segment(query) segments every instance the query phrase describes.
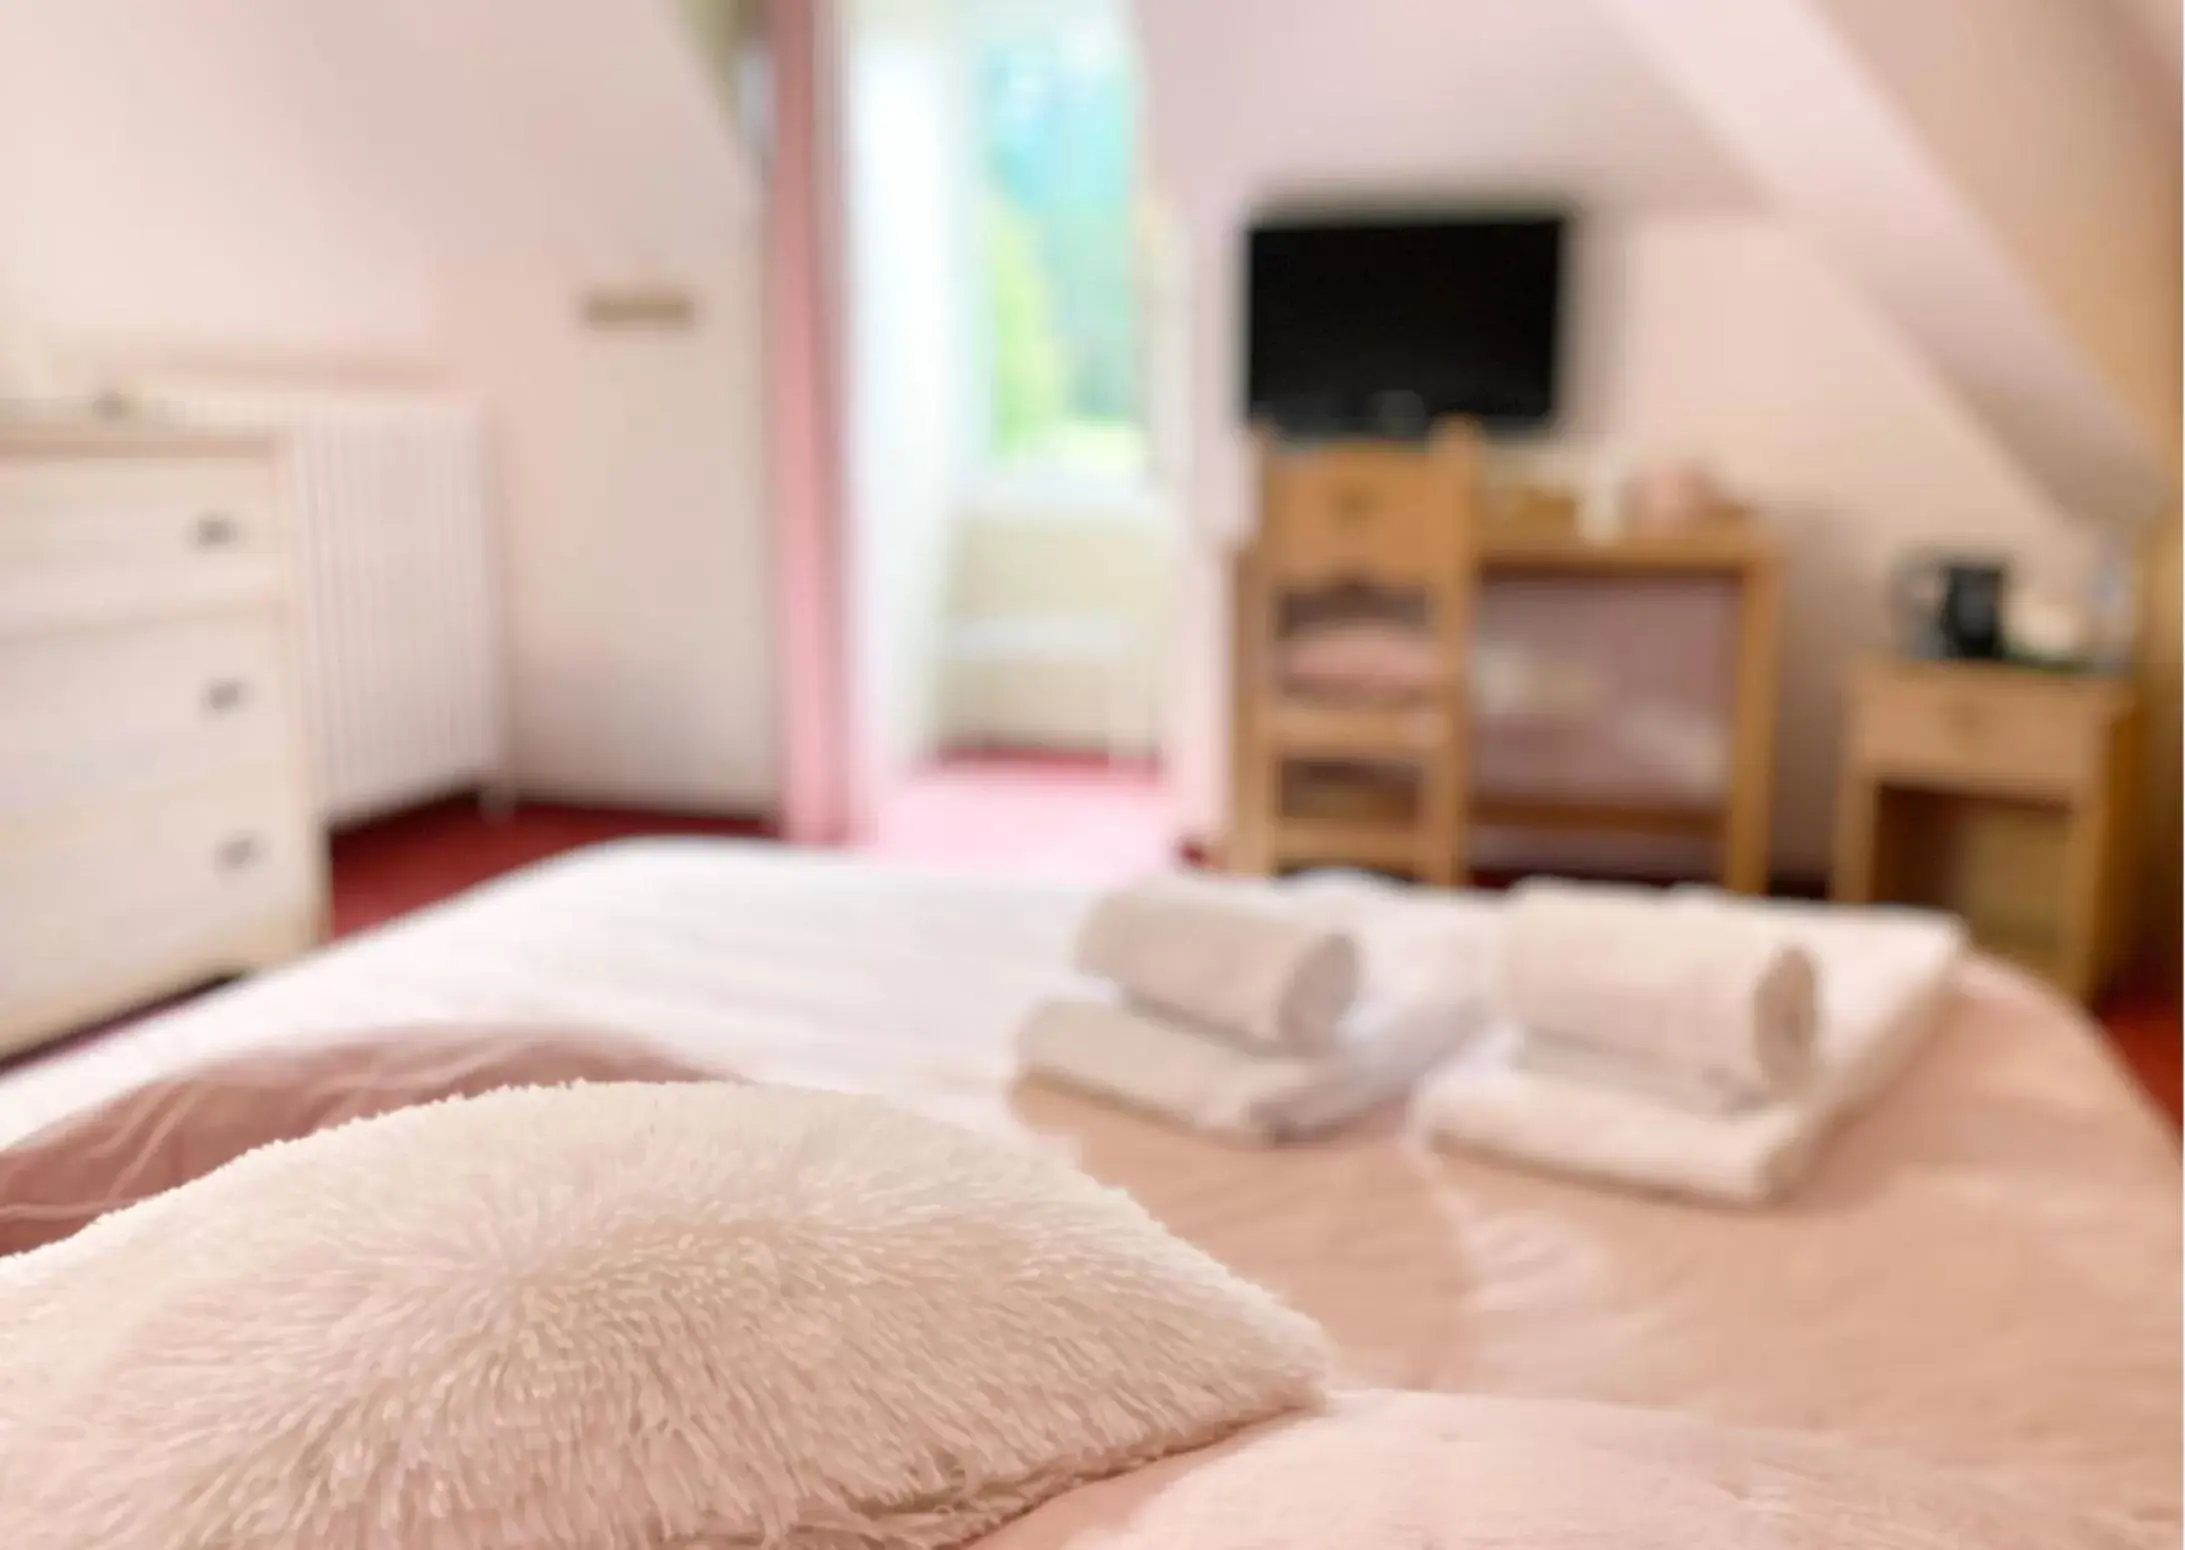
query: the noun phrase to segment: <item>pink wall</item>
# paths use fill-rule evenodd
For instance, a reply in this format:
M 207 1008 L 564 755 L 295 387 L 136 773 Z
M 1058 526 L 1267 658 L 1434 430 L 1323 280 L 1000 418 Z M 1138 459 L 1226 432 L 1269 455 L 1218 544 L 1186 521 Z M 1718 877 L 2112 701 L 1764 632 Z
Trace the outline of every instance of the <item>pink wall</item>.
M 787 838 L 808 843 L 839 842 L 849 836 L 851 767 L 846 680 L 849 624 L 843 605 L 848 557 L 844 539 L 841 303 L 842 299 L 841 180 L 837 139 L 840 36 L 832 4 L 813 0 L 806 4 L 771 6 L 776 131 L 771 170 L 767 257 L 769 444 L 776 589 L 778 701 L 781 726 L 780 820 Z

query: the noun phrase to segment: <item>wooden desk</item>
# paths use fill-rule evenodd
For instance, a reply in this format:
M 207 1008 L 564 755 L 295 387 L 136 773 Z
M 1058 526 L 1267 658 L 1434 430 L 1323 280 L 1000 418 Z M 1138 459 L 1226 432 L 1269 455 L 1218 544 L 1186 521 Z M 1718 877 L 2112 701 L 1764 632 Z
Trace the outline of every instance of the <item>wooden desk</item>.
M 1236 556 L 1233 583 L 1231 799 L 1223 862 L 1236 871 L 1267 874 L 1300 864 L 1347 864 L 1392 868 L 1435 883 L 1465 879 L 1468 828 L 1477 822 L 1538 830 L 1661 834 L 1713 840 L 1723 886 L 1752 893 L 1766 890 L 1780 602 L 1778 551 L 1766 533 L 1738 516 L 1677 532 L 1590 541 L 1568 523 L 1491 517 L 1480 496 L 1477 435 L 1458 422 L 1421 448 L 1366 442 L 1290 448 L 1263 437 L 1259 533 Z M 1740 594 L 1729 757 L 1719 800 L 1677 805 L 1538 799 L 1481 802 L 1471 781 L 1470 657 L 1475 584 L 1492 576 L 1536 576 L 1606 584 L 1686 577 L 1726 582 Z M 1402 597 L 1418 607 L 1417 644 L 1431 661 L 1411 673 L 1398 708 L 1362 695 L 1332 701 L 1294 692 L 1276 669 L 1294 607 L 1348 588 Z M 1312 769 L 1347 764 L 1351 790 L 1312 790 Z M 1364 767 L 1399 773 L 1397 781 L 1356 781 Z M 1568 507 L 1568 502 L 1533 500 L 1519 509 Z
M 1945 908 L 1964 916 L 1980 945 L 2040 972 L 2082 1000 L 2096 993 L 2126 946 L 2130 845 L 2126 830 L 2139 763 L 2139 704 L 2131 685 L 2117 678 L 2057 674 L 1979 663 L 1884 660 L 1865 664 L 1852 683 L 1838 809 L 1832 895 L 1842 902 L 1899 901 Z
M 1719 804 L 1672 806 L 1562 802 L 1473 802 L 1472 822 L 1536 829 L 1707 836 L 1717 842 L 1718 882 L 1736 892 L 1763 893 L 1767 890 L 1781 607 L 1780 553 L 1767 533 L 1743 522 L 1676 533 L 1632 535 L 1609 541 L 1592 541 L 1575 532 L 1482 526 L 1475 561 L 1485 575 L 1525 575 L 1594 580 L 1682 577 L 1716 578 L 1737 586 L 1740 599 L 1727 787 Z

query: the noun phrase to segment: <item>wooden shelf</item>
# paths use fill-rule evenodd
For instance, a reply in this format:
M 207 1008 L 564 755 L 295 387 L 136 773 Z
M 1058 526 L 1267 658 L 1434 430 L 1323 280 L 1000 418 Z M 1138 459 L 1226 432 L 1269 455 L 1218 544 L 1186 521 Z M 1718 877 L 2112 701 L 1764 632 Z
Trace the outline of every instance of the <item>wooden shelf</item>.
M 1755 893 L 1766 889 L 1781 568 L 1770 534 L 1744 519 L 1598 541 L 1546 520 L 1483 519 L 1476 431 L 1452 422 L 1424 449 L 1360 443 L 1301 448 L 1260 440 L 1261 510 L 1256 535 L 1236 552 L 1233 590 L 1231 814 L 1224 846 L 1229 866 L 1249 874 L 1314 860 L 1393 868 L 1439 884 L 1463 879 L 1468 826 L 1701 836 L 1714 844 L 1722 886 Z M 1738 614 L 1725 799 L 1719 807 L 1533 799 L 1472 803 L 1470 710 L 1466 681 L 1475 594 L 1482 575 L 1546 576 L 1628 583 L 1653 578 L 1706 577 L 1736 591 Z M 1280 686 L 1285 631 L 1307 603 L 1344 589 L 1384 591 L 1414 603 L 1439 673 L 1436 688 L 1416 702 L 1344 705 L 1306 699 Z M 1413 767 L 1414 784 L 1401 814 L 1343 810 L 1350 798 L 1328 798 L 1335 811 L 1304 811 L 1285 799 L 1304 790 L 1289 768 L 1306 761 Z
M 1719 835 L 1726 818 L 1725 810 L 1717 805 L 1611 803 L 1593 800 L 1479 797 L 1474 799 L 1470 814 L 1475 825 L 1546 831 L 1572 831 L 1677 835 L 1711 838 Z
M 1343 704 L 1294 698 L 1273 699 L 1266 708 L 1266 734 L 1271 744 L 1289 754 L 1357 758 L 1379 754 L 1407 758 L 1439 748 L 1455 734 L 1451 719 L 1439 705 L 1400 702 Z
M 1630 534 L 1607 540 L 1593 540 L 1578 532 L 1481 530 L 1478 562 L 1489 571 L 1622 576 L 1652 574 L 1737 574 L 1774 561 L 1777 549 L 1763 531 L 1741 524 L 1674 532 Z
M 1419 862 L 1419 833 L 1415 826 L 1284 818 L 1273 828 L 1272 843 L 1277 865 L 1357 865 L 1409 871 Z

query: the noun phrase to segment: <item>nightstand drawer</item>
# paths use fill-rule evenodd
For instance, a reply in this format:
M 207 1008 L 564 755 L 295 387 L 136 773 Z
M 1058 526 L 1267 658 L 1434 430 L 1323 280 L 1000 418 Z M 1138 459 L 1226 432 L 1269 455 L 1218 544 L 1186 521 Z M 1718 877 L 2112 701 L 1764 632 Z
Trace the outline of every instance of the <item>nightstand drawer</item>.
M 2114 714 L 2104 686 L 1996 669 L 1921 670 L 1892 667 L 1870 672 L 1860 686 L 1853 734 L 1853 763 L 1872 776 L 1970 789 L 2062 798 L 2079 791 L 2102 771 Z

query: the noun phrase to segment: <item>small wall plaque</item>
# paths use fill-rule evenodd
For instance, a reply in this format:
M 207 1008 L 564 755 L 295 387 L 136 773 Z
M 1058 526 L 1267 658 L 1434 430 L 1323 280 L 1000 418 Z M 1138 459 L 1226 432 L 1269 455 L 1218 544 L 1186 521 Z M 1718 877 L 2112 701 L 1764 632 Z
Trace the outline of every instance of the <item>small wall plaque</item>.
M 687 331 L 695 327 L 698 315 L 698 301 L 689 289 L 671 284 L 641 284 L 593 288 L 582 293 L 579 310 L 586 327 L 603 330 Z

